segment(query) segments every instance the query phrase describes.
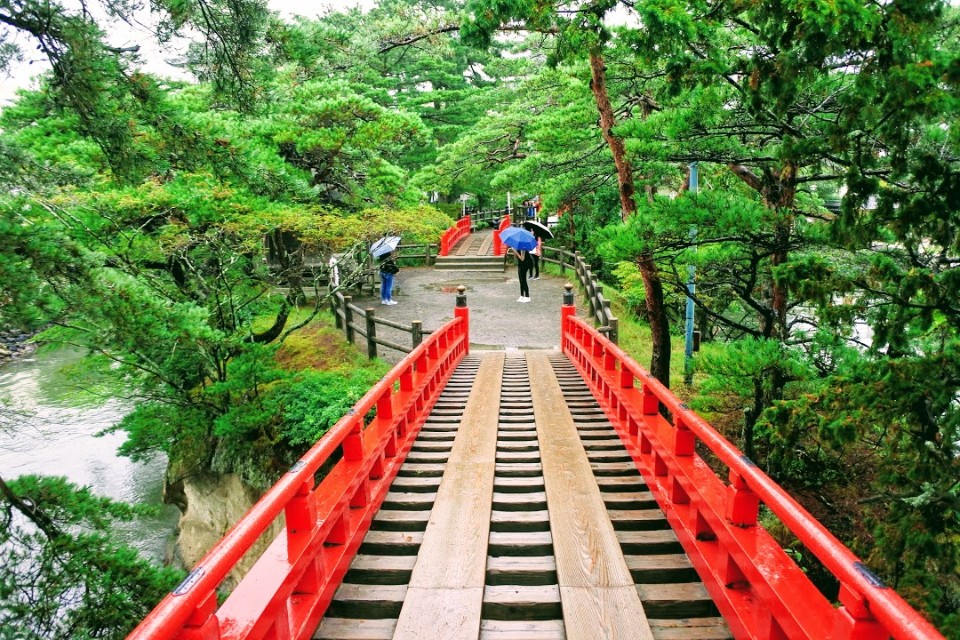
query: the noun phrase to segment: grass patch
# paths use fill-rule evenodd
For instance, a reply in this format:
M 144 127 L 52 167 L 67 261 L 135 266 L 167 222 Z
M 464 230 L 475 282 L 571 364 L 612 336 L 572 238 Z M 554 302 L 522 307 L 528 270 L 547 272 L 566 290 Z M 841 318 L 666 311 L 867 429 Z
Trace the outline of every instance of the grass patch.
M 277 354 L 277 361 L 285 369 L 292 371 L 311 370 L 346 373 L 360 369 L 368 369 L 382 375 L 389 371 L 389 365 L 379 360 L 370 361 L 355 345 L 349 343 L 341 332 L 334 326 L 332 317 L 322 312 L 311 323 L 287 337 Z M 291 318 L 291 324 L 299 320 Z

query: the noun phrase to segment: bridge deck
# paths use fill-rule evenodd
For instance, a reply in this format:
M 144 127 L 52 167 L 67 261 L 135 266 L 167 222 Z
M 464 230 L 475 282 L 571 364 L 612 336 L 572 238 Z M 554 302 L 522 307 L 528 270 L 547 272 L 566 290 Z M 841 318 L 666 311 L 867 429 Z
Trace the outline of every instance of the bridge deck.
M 573 365 L 560 352 L 477 352 L 464 358 L 434 407 L 314 637 L 318 639 L 481 638 L 510 640 L 580 638 L 720 639 L 732 637 L 615 432 Z
M 472 232 L 457 243 L 451 250 L 451 255 L 458 256 L 493 256 L 493 234 L 496 232 L 492 230 L 480 230 Z

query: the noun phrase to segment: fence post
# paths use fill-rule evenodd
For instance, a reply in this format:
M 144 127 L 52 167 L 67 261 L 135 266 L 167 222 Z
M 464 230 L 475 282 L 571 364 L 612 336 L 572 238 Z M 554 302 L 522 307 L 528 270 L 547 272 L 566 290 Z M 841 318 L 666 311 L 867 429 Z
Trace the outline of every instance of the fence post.
M 422 331 L 422 321 L 418 320 L 411 321 L 412 346 L 415 348 L 421 344 L 423 336 Z
M 567 281 L 564 286 L 563 300 L 561 310 L 561 344 L 565 342 L 565 337 L 568 332 L 568 318 L 575 315 L 576 311 L 574 303 L 573 284 Z
M 336 329 L 341 330 L 343 329 L 343 320 L 339 313 L 339 305 L 340 297 L 331 284 L 330 291 L 330 305 L 331 311 L 334 317 Z
M 377 356 L 377 348 L 375 340 L 376 336 L 375 311 L 373 308 L 367 308 L 365 311 L 368 359 L 375 359 Z
M 457 290 L 455 313 L 455 318 L 462 318 L 463 322 L 463 331 L 465 346 L 465 354 L 469 354 L 469 310 L 467 306 L 467 302 L 465 293 L 466 287 L 463 285 L 458 285 Z
M 608 335 L 608 337 L 613 344 L 618 344 L 618 319 L 615 317 L 608 317 L 608 325 L 610 328 Z
M 352 344 L 354 343 L 355 339 L 353 324 L 353 312 L 351 307 L 352 301 L 352 296 L 343 296 L 345 333 L 346 333 L 347 341 Z

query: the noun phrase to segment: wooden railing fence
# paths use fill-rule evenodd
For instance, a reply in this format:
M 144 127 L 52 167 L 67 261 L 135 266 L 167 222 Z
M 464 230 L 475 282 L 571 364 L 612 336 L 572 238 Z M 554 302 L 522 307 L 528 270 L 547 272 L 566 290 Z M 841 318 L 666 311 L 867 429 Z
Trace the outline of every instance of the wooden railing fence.
M 603 295 L 603 287 L 592 274 L 592 269 L 583 259 L 579 252 L 572 252 L 562 249 L 551 247 L 545 244 L 543 248 L 543 254 L 541 258 L 542 262 L 559 265 L 562 275 L 568 269 L 572 269 L 575 273 L 589 305 L 591 315 L 597 324 L 597 330 L 606 335 L 614 344 L 618 344 L 618 333 L 619 329 L 618 320 L 612 313 L 610 307 L 610 301 Z
M 502 217 L 507 213 L 507 208 L 497 209 L 481 211 L 468 211 L 471 221 L 471 231 L 475 231 L 480 228 L 484 223 L 491 227 L 496 227 Z
M 330 295 L 330 306 L 337 329 L 344 331 L 347 340 L 352 344 L 357 343 L 358 335 L 366 341 L 368 358 L 372 359 L 378 356 L 378 345 L 408 354 L 422 343 L 424 337 L 432 332 L 422 328 L 422 321 L 416 320 L 407 325 L 384 318 L 377 317 L 374 308 L 361 308 L 353 304 L 351 295 L 345 295 L 340 291 L 333 291 Z M 397 343 L 377 335 L 377 326 L 384 326 L 410 334 L 410 345 Z

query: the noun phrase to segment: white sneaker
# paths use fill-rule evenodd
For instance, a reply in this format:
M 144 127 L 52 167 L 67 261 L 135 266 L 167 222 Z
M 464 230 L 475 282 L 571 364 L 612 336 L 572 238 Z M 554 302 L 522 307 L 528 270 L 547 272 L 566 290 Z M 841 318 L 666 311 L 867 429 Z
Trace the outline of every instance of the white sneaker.
M 528 300 L 524 297 L 522 296 L 517 299 L 517 302 L 522 303 L 527 301 Z
M 381 300 L 380 304 L 383 305 L 388 305 L 389 303 L 389 301 L 383 300 Z
M 398 304 L 398 302 L 391 299 L 386 302 L 386 304 L 390 305 L 394 305 Z

